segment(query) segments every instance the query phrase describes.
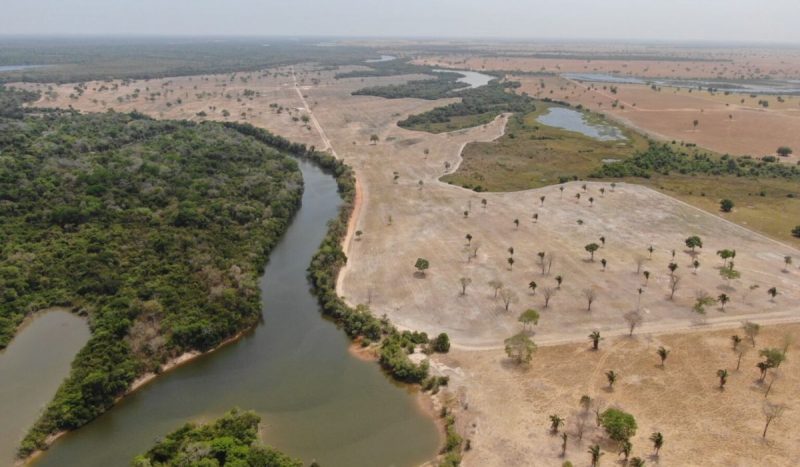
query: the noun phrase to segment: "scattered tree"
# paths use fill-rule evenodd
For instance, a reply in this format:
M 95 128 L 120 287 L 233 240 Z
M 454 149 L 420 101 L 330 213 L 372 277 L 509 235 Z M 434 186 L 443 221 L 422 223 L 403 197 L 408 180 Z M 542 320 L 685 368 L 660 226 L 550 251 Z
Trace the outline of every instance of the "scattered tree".
M 601 456 L 605 454 L 601 452 L 600 446 L 597 444 L 593 444 L 595 445 L 590 446 L 587 452 L 590 454 L 591 460 L 591 467 L 597 467 Z
M 691 236 L 686 239 L 685 242 L 686 246 L 691 249 L 693 253 L 697 247 L 701 248 L 703 247 L 703 243 L 700 237 L 695 235 L 696 236 Z
M 755 346 L 755 338 L 759 333 L 760 329 L 760 325 L 756 323 L 749 321 L 745 321 L 742 326 L 743 330 L 746 335 L 750 340 L 753 348 Z
M 532 359 L 532 355 L 536 349 L 536 345 L 523 331 L 503 341 L 505 345 L 505 350 L 508 356 L 518 364 L 527 363 Z
M 770 297 L 771 297 L 771 301 L 775 301 L 774 300 L 778 294 L 778 291 L 776 287 L 771 287 L 767 292 Z
M 785 404 L 773 403 L 765 400 L 762 407 L 762 411 L 765 417 L 766 421 L 764 429 L 762 434 L 762 438 L 765 438 L 769 427 L 773 420 L 780 417 L 784 412 L 786 408 Z
M 728 213 L 732 211 L 734 207 L 735 206 L 733 201 L 729 199 L 723 199 L 720 203 L 720 208 L 722 212 L 724 212 Z
M 680 276 L 675 275 L 670 277 L 670 294 L 669 299 L 671 300 L 673 299 L 675 294 L 679 287 L 681 278 L 680 277 Z
M 524 330 L 527 330 L 530 324 L 537 325 L 540 315 L 537 310 L 533 309 L 528 309 L 519 315 L 518 321 L 522 323 L 524 327 Z
M 517 302 L 517 294 L 513 290 L 506 288 L 502 288 L 499 292 L 500 297 L 504 304 L 505 311 L 509 311 L 510 304 Z
M 728 375 L 728 371 L 725 369 L 720 369 L 718 370 L 717 370 L 716 374 L 719 379 L 719 389 L 724 389 L 725 383 L 726 385 Z
M 634 332 L 635 328 L 641 324 L 643 320 L 642 314 L 638 311 L 630 311 L 625 314 L 624 318 L 629 328 L 629 336 L 632 336 L 633 332 Z
M 561 290 L 560 289 L 563 282 L 563 277 L 562 275 L 558 275 L 554 278 L 557 283 L 557 289 Z
M 721 311 L 725 312 L 725 305 L 730 301 L 730 297 L 727 294 L 723 293 L 717 297 L 717 301 L 720 303 Z
M 415 267 L 420 275 L 424 276 L 429 268 L 429 261 L 423 258 L 418 258 L 415 263 Z
M 498 291 L 503 288 L 503 284 L 500 280 L 495 279 L 488 282 L 488 285 L 493 289 L 494 293 L 494 297 L 496 300 L 498 293 Z
M 550 424 L 550 429 L 553 434 L 557 434 L 559 430 L 559 428 L 563 425 L 564 421 L 564 419 L 559 416 L 560 415 L 554 414 L 549 416 Z
M 466 290 L 468 286 L 472 283 L 472 279 L 467 277 L 462 277 L 458 280 L 461 286 L 461 294 L 462 296 L 466 295 Z
M 556 289 L 550 288 L 551 287 L 546 287 L 542 289 L 542 295 L 544 299 L 544 308 L 548 308 L 549 304 L 549 302 L 556 292 Z
M 593 303 L 597 297 L 597 292 L 595 288 L 591 287 L 583 290 L 583 295 L 587 302 L 587 311 L 591 311 L 591 307 Z
M 654 456 L 658 457 L 660 449 L 663 447 L 664 442 L 664 438 L 661 432 L 655 432 L 651 434 L 649 439 L 653 444 L 655 452 L 654 451 Z
M 585 250 L 590 253 L 590 260 L 594 262 L 594 253 L 599 249 L 599 245 L 595 243 L 590 243 L 585 246 Z
M 593 350 L 597 351 L 599 347 L 599 343 L 602 338 L 600 333 L 598 330 L 594 330 L 589 336 L 590 341 L 591 339 L 592 345 L 592 350 Z
M 601 424 L 610 438 L 615 441 L 620 442 L 626 441 L 636 434 L 637 425 L 634 417 L 630 414 L 619 409 L 614 408 L 610 408 L 605 410 L 601 416 Z
M 661 363 L 661 367 L 664 368 L 665 364 L 665 360 L 666 360 L 670 352 L 671 351 L 662 346 L 661 346 L 657 349 L 657 353 L 660 359 Z
M 537 287 L 538 287 L 537 283 L 535 281 L 531 281 L 528 285 L 528 288 L 532 290 L 532 294 L 535 295 Z
M 609 388 L 613 389 L 613 387 L 618 377 L 614 370 L 610 370 L 605 373 L 607 380 L 609 384 Z

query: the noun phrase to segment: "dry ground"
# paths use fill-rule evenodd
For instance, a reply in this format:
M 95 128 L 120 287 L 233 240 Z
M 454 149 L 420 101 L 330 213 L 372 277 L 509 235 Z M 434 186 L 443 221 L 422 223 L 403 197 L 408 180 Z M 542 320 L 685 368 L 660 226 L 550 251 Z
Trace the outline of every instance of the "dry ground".
M 562 198 L 557 187 L 503 194 L 479 194 L 439 182 L 447 161 L 454 171 L 462 148 L 469 141 L 493 139 L 503 132 L 504 117 L 478 128 L 440 135 L 402 130 L 394 122 L 443 103 L 410 99 L 390 100 L 349 94 L 366 85 L 396 82 L 402 78 L 331 80 L 332 73 L 297 68 L 301 92 L 339 156 L 356 168 L 362 205 L 352 227 L 364 233 L 347 244 L 349 260 L 340 284 L 340 293 L 353 303 L 369 302 L 377 315 L 386 314 L 396 325 L 431 332 L 448 331 L 454 342 L 454 352 L 443 361 L 447 366 L 471 365 L 458 371 L 467 377 L 452 386 L 466 388 L 471 410 L 481 415 L 473 452 L 467 458 L 469 465 L 532 464 L 557 450 L 559 442 L 546 435 L 543 416 L 571 405 L 583 391 L 611 396 L 639 394 L 636 399 L 618 399 L 640 418 L 641 437 L 656 427 L 665 432 L 671 450 L 663 456 L 683 465 L 693 462 L 700 449 L 708 456 L 726 457 L 725 449 L 744 451 L 758 422 L 758 413 L 729 422 L 729 414 L 706 401 L 721 396 L 713 390 L 713 372 L 686 370 L 695 379 L 675 386 L 673 401 L 686 413 L 709 408 L 709 417 L 727 417 L 700 436 L 688 431 L 680 436 L 682 423 L 657 403 L 663 392 L 632 391 L 658 375 L 672 375 L 687 357 L 681 339 L 699 339 L 700 333 L 663 339 L 675 352 L 666 370 L 635 369 L 636 344 L 621 339 L 610 356 L 600 353 L 581 358 L 564 358 L 565 352 L 585 353 L 585 344 L 541 349 L 531 370 L 524 374 L 503 364 L 502 340 L 520 329 L 515 316 L 529 306 L 541 309 L 542 317 L 534 337 L 540 343 L 585 341 L 587 332 L 598 327 L 608 337 L 626 332 L 622 314 L 637 307 L 637 288 L 642 288 L 643 331 L 659 331 L 729 325 L 748 317 L 764 323 L 797 320 L 800 301 L 800 270 L 782 271 L 784 254 L 800 259 L 799 252 L 649 189 L 625 183 L 600 195 L 600 184 L 590 184 L 585 194 L 579 184 L 567 184 Z M 234 120 L 244 111 L 248 121 L 295 140 L 324 146 L 312 123 L 302 122 L 303 109 L 278 113 L 268 107 L 274 102 L 288 109 L 304 108 L 289 68 L 267 76 L 249 75 L 247 84 L 228 75 L 133 82 L 114 91 L 100 90 L 104 83 L 89 83 L 83 97 L 69 98 L 70 86 L 57 88 L 58 96 L 44 104 L 70 105 L 83 110 L 103 110 L 113 105 L 116 110 L 137 110 L 165 118 L 193 117 L 203 109 L 211 118 L 224 119 L 220 109 L 229 109 Z M 710 306 L 704 323 L 690 310 L 698 290 L 715 296 L 723 292 L 733 297 L 724 314 Z M 719 277 L 716 249 L 736 248 L 736 266 L 743 278 L 727 287 Z M 698 274 L 692 273 L 682 240 L 695 233 L 705 240 Z M 497 278 L 519 297 L 507 313 L 493 296 L 487 281 Z M 682 282 L 674 300 L 667 299 L 668 265 L 674 248 Z M 602 372 L 611 365 L 624 376 L 614 394 L 602 393 Z M 554 276 L 562 275 L 565 282 L 548 309 L 543 309 L 542 288 L 555 286 Z M 643 267 L 653 273 L 646 287 L 633 259 L 646 255 L 650 244 L 656 251 Z M 536 261 L 538 250 L 555 255 L 551 273 L 543 276 Z M 583 246 L 598 240 L 605 235 L 607 242 L 591 263 Z M 432 261 L 426 278 L 415 277 L 413 265 L 418 256 Z M 477 257 L 468 261 L 464 249 L 467 232 L 479 246 Z M 582 290 L 595 286 L 599 298 L 588 313 Z M 168 99 L 144 100 L 145 88 L 169 90 Z M 472 278 L 466 296 L 459 296 L 459 277 Z M 766 449 L 752 447 L 750 456 L 768 460 Z M 781 294 L 770 302 L 765 289 L 776 285 Z M 510 246 L 515 248 L 513 272 L 506 261 Z M 140 98 L 127 103 L 123 97 L 140 88 Z M 244 88 L 259 91 L 262 97 L 244 98 Z M 535 297 L 526 287 L 532 279 L 540 284 Z M 797 448 L 780 446 L 773 451 L 789 455 Z M 724 433 L 734 437 L 734 443 L 721 444 Z M 583 461 L 585 448 L 571 448 Z M 380 136 L 379 144 L 369 144 L 372 133 Z M 730 395 L 736 386 L 738 375 L 732 375 Z M 633 442 L 640 450 L 646 443 L 638 438 Z M 599 259 L 609 260 L 604 273 Z M 775 396 L 786 396 L 784 386 Z
M 727 96 L 722 93 L 662 87 L 660 91 L 656 91 L 645 85 L 616 85 L 617 93 L 612 93 L 609 84 L 599 83 L 582 83 L 558 77 L 533 78 L 524 76 L 514 78 L 522 83 L 521 90 L 534 96 L 566 101 L 609 116 L 660 139 L 684 141 L 721 153 L 759 156 L 774 153 L 779 146 L 790 146 L 800 152 L 800 96 L 783 96 L 784 102 L 779 102 L 776 96 L 732 94 Z M 787 163 L 795 163 L 800 160 L 797 155 L 782 160 Z M 757 103 L 762 100 L 768 100 L 770 106 L 766 109 Z M 698 126 L 694 128 L 693 121 L 698 119 Z M 619 105 L 613 107 L 615 100 Z
M 605 452 L 600 465 L 619 465 L 618 450 L 594 424 L 594 413 L 590 414 L 582 442 L 578 438 L 576 425 L 580 420 L 578 402 L 583 394 L 603 402 L 603 407 L 618 407 L 634 415 L 638 425 L 636 436 L 632 438 L 633 456 L 640 456 L 650 465 L 675 466 L 794 466 L 800 455 L 795 429 L 800 421 L 800 363 L 797 346 L 791 348 L 769 395 L 769 401 L 788 404 L 789 410 L 770 426 L 766 441 L 761 437 L 765 422 L 761 413 L 766 385 L 758 383 L 757 350 L 769 346 L 783 347 L 784 335 L 798 336 L 800 325 L 763 327 L 753 350 L 743 356 L 740 371 L 736 371 L 736 355 L 732 350 L 730 336 L 742 330 L 662 335 L 636 335 L 603 341 L 598 352 L 591 351 L 589 342 L 538 348 L 529 367 L 519 367 L 509 361 L 502 351 L 454 351 L 438 360 L 440 370 L 451 377 L 450 389 L 461 404 L 452 402 L 466 437 L 471 440 L 472 450 L 465 455 L 464 466 L 508 465 L 559 466 L 568 459 L 576 466 L 589 466 L 588 447 L 598 441 Z M 566 419 L 565 427 L 569 437 L 566 458 L 561 457 L 561 437 L 550 433 L 548 416 L 555 413 Z M 656 431 L 662 432 L 665 442 L 659 457 L 655 459 L 649 436 Z M 718 389 L 717 369 L 728 369 L 729 379 L 724 391 Z M 664 367 L 660 366 L 656 351 L 660 345 L 671 350 Z M 609 390 L 605 374 L 610 369 L 620 374 L 613 390 Z
M 517 46 L 506 44 L 499 50 L 495 47 L 487 50 L 481 55 L 467 55 L 459 54 L 422 56 L 415 62 L 436 66 L 467 68 L 477 70 L 496 70 L 556 73 L 572 72 L 593 73 L 611 73 L 620 75 L 659 78 L 704 78 L 749 79 L 767 77 L 775 79 L 795 79 L 800 77 L 800 50 L 788 48 L 749 48 L 745 49 L 725 48 L 691 48 L 653 47 L 629 45 L 621 48 L 612 45 L 592 44 L 573 44 L 560 46 L 552 44 L 537 46 L 533 44 Z M 621 59 L 622 56 L 629 57 L 637 56 L 642 59 Z

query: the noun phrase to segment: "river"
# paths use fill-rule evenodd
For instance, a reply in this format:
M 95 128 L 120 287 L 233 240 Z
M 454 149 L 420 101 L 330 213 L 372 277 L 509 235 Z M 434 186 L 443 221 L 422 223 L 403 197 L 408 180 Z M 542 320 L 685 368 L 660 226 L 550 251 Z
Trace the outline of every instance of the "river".
M 255 411 L 262 416 L 262 430 L 266 443 L 306 462 L 316 460 L 323 466 L 414 466 L 434 457 L 441 440 L 435 422 L 423 413 L 411 389 L 393 384 L 380 370 L 376 363 L 355 358 L 349 352 L 349 340 L 333 323 L 322 318 L 315 298 L 310 294 L 305 270 L 327 230 L 327 222 L 336 215 L 341 202 L 334 179 L 310 163 L 300 162 L 305 186 L 302 206 L 282 240 L 274 250 L 260 283 L 264 322 L 243 339 L 165 374 L 124 399 L 111 410 L 86 426 L 59 439 L 35 464 L 39 466 L 80 467 L 126 466 L 134 455 L 146 451 L 156 439 L 177 428 L 189 420 L 208 421 L 235 407 Z
M 0 465 L 11 464 L 17 448 L 29 427 L 33 424 L 43 408 L 53 397 L 60 384 L 68 374 L 73 357 L 89 338 L 89 330 L 85 320 L 65 310 L 58 309 L 37 314 L 30 322 L 23 326 L 7 348 L 0 353 Z

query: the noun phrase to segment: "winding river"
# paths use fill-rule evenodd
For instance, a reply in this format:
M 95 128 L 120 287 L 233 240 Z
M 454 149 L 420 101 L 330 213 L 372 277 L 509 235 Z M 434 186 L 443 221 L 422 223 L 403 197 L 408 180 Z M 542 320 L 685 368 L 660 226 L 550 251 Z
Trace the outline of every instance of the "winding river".
M 90 336 L 86 320 L 75 315 L 66 310 L 57 309 L 39 313 L 23 326 L 7 348 L 0 353 L 0 465 L 12 464 L 17 447 L 29 428 L 36 420 L 44 406 L 52 399 L 59 385 L 68 374 L 73 357 L 86 343 Z
M 327 222 L 335 216 L 341 202 L 334 179 L 309 163 L 299 162 L 305 183 L 302 206 L 280 243 L 273 251 L 264 275 L 260 280 L 264 323 L 243 339 L 163 375 L 124 399 L 114 408 L 86 426 L 61 438 L 35 462 L 37 466 L 80 467 L 127 466 L 134 455 L 146 451 L 157 438 L 175 429 L 188 420 L 210 420 L 235 407 L 254 410 L 262 416 L 262 431 L 266 443 L 308 463 L 315 459 L 325 467 L 348 466 L 407 466 L 419 464 L 435 456 L 441 438 L 434 421 L 425 415 L 408 388 L 393 385 L 373 362 L 359 360 L 350 354 L 348 338 L 330 322 L 322 318 L 306 278 L 306 268 L 327 230 Z

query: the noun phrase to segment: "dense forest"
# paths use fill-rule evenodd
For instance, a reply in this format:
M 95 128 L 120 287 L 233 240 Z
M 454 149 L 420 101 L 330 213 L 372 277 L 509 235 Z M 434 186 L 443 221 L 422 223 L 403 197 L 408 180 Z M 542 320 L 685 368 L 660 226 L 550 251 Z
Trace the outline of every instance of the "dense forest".
M 233 410 L 211 424 L 203 425 L 187 424 L 158 441 L 147 453 L 136 457 L 132 463 L 132 467 L 151 467 L 196 466 L 213 467 L 217 466 L 258 467 L 302 467 L 302 462 L 285 455 L 272 448 L 260 445 L 258 441 L 258 425 L 261 417 L 252 412 L 243 412 Z
M 36 116 L 0 120 L 0 237 L 3 242 L 0 251 L 0 349 L 8 344 L 21 320 L 29 313 L 52 306 L 66 306 L 88 317 L 93 337 L 74 359 L 72 371 L 21 446 L 21 455 L 41 446 L 47 434 L 80 426 L 106 410 L 138 375 L 158 369 L 166 360 L 189 350 L 208 350 L 229 337 L 256 324 L 261 314 L 257 279 L 271 249 L 286 228 L 301 199 L 302 179 L 295 161 L 270 145 L 219 124 L 151 120 L 141 115 L 49 112 Z
M 733 175 L 739 177 L 749 177 L 782 178 L 800 181 L 800 166 L 780 163 L 773 157 L 757 159 L 747 156 L 734 157 L 729 155 L 724 155 L 718 158 L 704 153 L 689 154 L 675 149 L 668 144 L 664 143 L 651 142 L 647 150 L 640 152 L 627 159 L 605 164 L 594 172 L 591 176 L 596 178 L 649 177 L 656 174 L 665 175 L 672 173 L 686 174 L 723 175 Z
M 224 40 L 217 38 L 136 38 L 108 37 L 99 42 L 95 39 L 85 39 L 76 37 L 62 38 L 9 38 L 0 39 L 0 65 L 43 65 L 47 66 L 0 73 L 0 83 L 25 81 L 62 83 L 110 79 L 149 79 L 176 76 L 256 70 L 305 62 L 313 62 L 323 66 L 335 66 L 358 63 L 377 55 L 373 48 L 347 45 L 328 46 L 318 43 L 318 39 L 299 40 L 274 38 L 228 38 Z

